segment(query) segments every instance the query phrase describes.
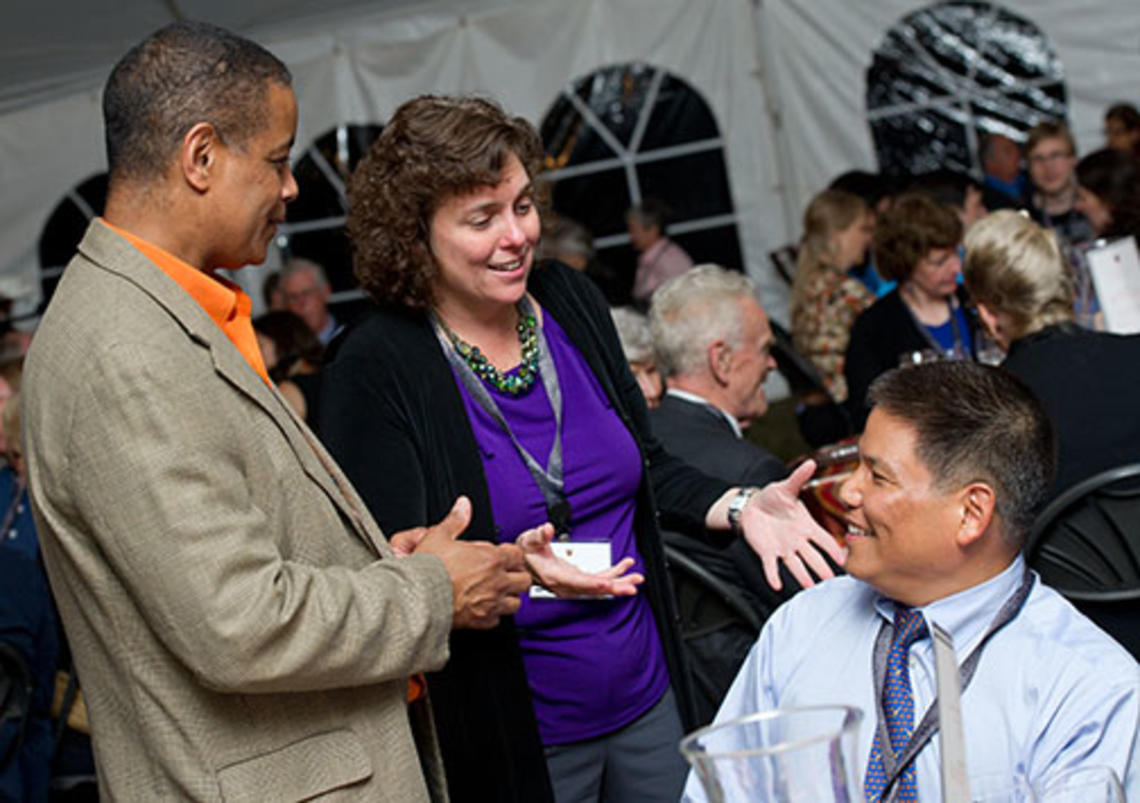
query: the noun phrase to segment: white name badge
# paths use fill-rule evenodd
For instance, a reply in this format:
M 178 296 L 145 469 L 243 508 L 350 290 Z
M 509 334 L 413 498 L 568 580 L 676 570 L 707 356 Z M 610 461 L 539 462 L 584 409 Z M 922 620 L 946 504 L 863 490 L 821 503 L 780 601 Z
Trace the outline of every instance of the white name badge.
M 611 542 L 588 542 L 554 541 L 550 545 L 555 556 L 565 560 L 584 572 L 595 574 L 610 568 L 612 561 Z M 555 594 L 542 586 L 532 585 L 529 592 L 531 599 L 556 599 Z M 609 599 L 610 595 L 589 599 Z

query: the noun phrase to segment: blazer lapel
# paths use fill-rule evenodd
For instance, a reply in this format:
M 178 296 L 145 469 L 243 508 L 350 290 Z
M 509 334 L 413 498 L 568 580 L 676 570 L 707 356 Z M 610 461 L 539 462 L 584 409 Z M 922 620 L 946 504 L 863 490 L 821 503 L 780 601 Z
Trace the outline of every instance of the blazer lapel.
M 216 372 L 250 401 L 270 416 L 285 437 L 306 474 L 319 486 L 350 522 L 360 538 L 378 555 L 388 555 L 387 544 L 378 528 L 366 521 L 365 509 L 334 463 L 276 388 L 266 384 L 217 325 L 194 299 L 127 241 L 97 220 L 92 223 L 78 249 L 92 262 L 136 285 L 168 312 L 192 340 L 209 350 Z

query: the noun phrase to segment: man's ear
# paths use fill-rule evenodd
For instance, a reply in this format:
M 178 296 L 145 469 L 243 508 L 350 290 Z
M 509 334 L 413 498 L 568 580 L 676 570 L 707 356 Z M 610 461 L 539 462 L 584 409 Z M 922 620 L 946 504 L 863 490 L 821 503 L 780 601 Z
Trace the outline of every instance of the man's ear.
M 207 122 L 199 122 L 188 131 L 182 140 L 179 156 L 179 167 L 184 180 L 197 192 L 206 192 L 216 174 L 216 170 L 223 142 L 214 126 Z
M 996 511 L 996 497 L 992 487 L 979 481 L 968 485 L 959 492 L 962 516 L 957 535 L 957 541 L 960 547 L 966 547 L 976 542 L 991 527 Z
M 732 358 L 732 350 L 723 339 L 718 339 L 710 343 L 706 352 L 709 371 L 716 382 L 721 385 L 727 385 L 731 370 Z

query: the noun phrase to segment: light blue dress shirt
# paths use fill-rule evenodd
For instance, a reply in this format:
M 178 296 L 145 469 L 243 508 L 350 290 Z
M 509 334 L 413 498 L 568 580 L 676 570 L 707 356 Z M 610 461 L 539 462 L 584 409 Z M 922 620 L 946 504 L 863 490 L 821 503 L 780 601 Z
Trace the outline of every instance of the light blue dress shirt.
M 974 678 L 961 697 L 967 765 L 973 791 L 995 779 L 1023 775 L 1033 782 L 1076 765 L 1108 765 L 1123 779 L 1128 800 L 1140 802 L 1140 667 L 1131 655 L 1038 578 L 1020 614 L 987 643 Z M 839 704 L 856 706 L 864 712 L 856 758 L 862 779 L 874 734 L 876 702 L 872 673 L 873 646 L 881 624 L 892 622 L 896 604 L 853 577 L 839 577 L 801 592 L 772 615 L 729 691 L 716 718 L 717 724 L 761 710 L 811 705 Z M 1004 572 L 986 582 L 921 608 L 924 617 L 953 634 L 959 664 L 981 639 L 1002 604 L 1019 587 L 1025 564 L 1019 556 Z M 917 722 L 937 696 L 933 644 L 928 637 L 911 647 L 910 670 Z M 941 801 L 939 738 L 937 733 L 916 758 L 919 800 Z M 707 800 L 695 774 L 690 772 L 683 800 Z

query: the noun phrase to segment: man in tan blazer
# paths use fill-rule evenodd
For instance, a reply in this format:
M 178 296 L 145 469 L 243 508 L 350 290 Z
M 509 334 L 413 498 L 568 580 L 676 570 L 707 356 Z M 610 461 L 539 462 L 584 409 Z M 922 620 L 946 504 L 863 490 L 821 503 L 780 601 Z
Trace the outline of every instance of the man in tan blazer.
M 261 47 L 208 25 L 181 23 L 160 30 L 126 55 L 111 75 L 103 98 L 111 179 L 105 219 L 93 222 L 55 293 L 27 360 L 25 418 L 30 486 L 45 559 L 86 695 L 103 800 L 283 801 L 309 799 L 408 801 L 446 798 L 425 698 L 409 705 L 409 677 L 444 664 L 451 627 L 488 627 L 517 607 L 517 595 L 530 583 L 517 548 L 454 541 L 470 512 L 462 501 L 444 523 L 420 533 L 416 555 L 397 558 L 344 477 L 267 379 L 249 320 L 249 299 L 214 271 L 262 261 L 287 204 L 298 192 L 287 161 L 298 115 L 287 69 Z

